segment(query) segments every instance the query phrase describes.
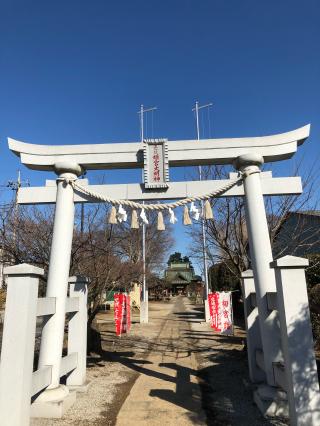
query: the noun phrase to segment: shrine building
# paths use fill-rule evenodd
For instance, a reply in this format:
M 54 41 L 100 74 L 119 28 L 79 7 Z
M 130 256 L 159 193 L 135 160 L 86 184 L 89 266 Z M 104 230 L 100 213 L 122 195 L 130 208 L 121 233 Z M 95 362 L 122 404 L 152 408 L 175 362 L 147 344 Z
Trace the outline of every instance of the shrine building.
M 194 269 L 189 259 L 185 256 L 184 258 L 171 256 L 168 263 L 168 267 L 165 271 L 164 277 L 167 283 L 167 287 L 170 292 L 174 295 L 179 294 L 187 294 L 187 286 L 196 278 L 195 275 Z

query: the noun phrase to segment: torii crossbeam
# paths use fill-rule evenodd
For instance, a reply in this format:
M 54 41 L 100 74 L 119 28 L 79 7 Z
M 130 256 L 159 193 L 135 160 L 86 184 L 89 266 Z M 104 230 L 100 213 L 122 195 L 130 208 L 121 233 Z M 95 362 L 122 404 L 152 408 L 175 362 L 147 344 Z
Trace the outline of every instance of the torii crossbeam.
M 244 154 L 255 153 L 259 152 L 266 162 L 274 162 L 290 158 L 297 151 L 297 147 L 303 143 L 309 135 L 310 124 L 289 132 L 270 136 L 243 138 L 210 139 L 196 140 L 190 140 L 168 141 L 168 151 L 169 167 L 182 166 L 207 165 L 214 164 L 232 164 L 235 159 Z M 21 162 L 29 168 L 37 170 L 54 170 L 54 165 L 58 162 L 71 161 L 78 164 L 86 170 L 133 168 L 143 168 L 143 143 L 116 143 L 84 145 L 62 145 L 56 146 L 38 145 L 21 142 L 9 138 L 8 143 L 11 150 L 21 158 Z
M 145 190 L 143 184 L 115 184 L 89 185 L 87 179 L 79 179 L 79 183 L 84 187 L 92 191 L 111 198 L 126 199 L 134 201 L 145 200 L 143 201 L 160 200 L 172 200 L 191 197 L 201 194 L 205 194 L 215 190 L 235 179 L 236 173 L 230 173 L 230 180 L 213 180 L 201 181 L 179 182 L 171 182 L 169 187 L 165 190 Z M 261 183 L 263 195 L 292 195 L 302 193 L 302 185 L 300 177 L 283 177 L 273 178 L 271 172 L 261 172 Z M 52 204 L 56 202 L 57 194 L 57 188 L 56 181 L 50 180 L 46 180 L 46 187 L 20 187 L 17 200 L 18 204 L 26 205 L 31 204 Z M 244 196 L 244 187 L 242 182 L 241 182 L 217 197 L 225 197 Z M 74 203 L 90 203 L 94 202 L 91 197 L 87 196 L 82 192 L 74 191 Z

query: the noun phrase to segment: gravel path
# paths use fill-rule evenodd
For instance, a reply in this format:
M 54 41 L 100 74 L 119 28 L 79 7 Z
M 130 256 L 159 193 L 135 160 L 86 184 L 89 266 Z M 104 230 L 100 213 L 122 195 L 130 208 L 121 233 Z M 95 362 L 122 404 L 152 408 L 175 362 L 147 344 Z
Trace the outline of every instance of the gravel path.
M 103 340 L 103 352 L 101 356 L 89 358 L 88 367 L 88 378 L 91 383 L 87 393 L 78 394 L 76 403 L 66 414 L 63 419 L 48 420 L 44 419 L 32 419 L 31 426 L 60 426 L 69 425 L 88 426 L 115 425 L 118 420 L 117 426 L 140 424 L 153 426 L 161 423 L 178 426 L 186 424 L 227 426 L 231 425 L 244 426 L 287 425 L 280 421 L 269 421 L 263 418 L 253 402 L 252 396 L 253 386 L 249 383 L 243 330 L 236 328 L 234 337 L 218 336 L 213 334 L 208 324 L 202 322 L 204 308 L 192 305 L 187 298 L 178 297 L 169 302 L 150 302 L 149 324 L 134 323 L 129 336 L 115 337 L 112 313 L 103 314 L 99 316 Z
M 197 360 L 198 374 L 202 390 L 202 398 L 203 406 L 207 414 L 207 425 L 224 426 L 265 426 L 269 425 L 284 426 L 288 424 L 286 421 L 265 419 L 253 402 L 253 393 L 254 387 L 249 380 L 247 360 L 247 356 L 244 345 L 245 341 L 245 331 L 235 325 L 234 336 L 222 336 L 214 334 L 208 324 L 201 321 L 203 308 L 196 307 L 185 299 L 186 313 L 179 316 L 189 319 L 190 329 L 185 331 L 183 338 L 188 341 Z

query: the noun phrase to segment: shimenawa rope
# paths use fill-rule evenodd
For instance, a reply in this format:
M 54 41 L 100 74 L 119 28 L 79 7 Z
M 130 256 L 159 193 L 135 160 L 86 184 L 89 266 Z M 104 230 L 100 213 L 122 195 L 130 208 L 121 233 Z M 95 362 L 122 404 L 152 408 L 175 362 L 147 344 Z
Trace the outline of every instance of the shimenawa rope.
M 113 205 L 120 205 L 127 206 L 134 209 L 155 210 L 165 210 L 170 208 L 173 209 L 177 207 L 183 206 L 189 203 L 197 201 L 202 201 L 210 199 L 222 194 L 236 185 L 243 179 L 242 174 L 240 177 L 230 182 L 218 189 L 207 194 L 193 197 L 189 197 L 178 201 L 173 203 L 144 204 L 128 200 L 115 199 L 104 196 L 101 194 L 92 191 L 77 183 L 76 179 L 71 179 L 65 178 L 63 179 L 66 183 L 71 185 L 74 190 L 85 194 L 94 199 L 109 203 Z

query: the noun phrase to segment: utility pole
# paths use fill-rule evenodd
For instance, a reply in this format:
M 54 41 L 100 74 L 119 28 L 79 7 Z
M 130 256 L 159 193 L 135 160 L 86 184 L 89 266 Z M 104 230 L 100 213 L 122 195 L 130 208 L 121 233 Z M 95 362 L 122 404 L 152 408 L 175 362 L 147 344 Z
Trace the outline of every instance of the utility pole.
M 146 283 L 146 226 L 144 222 L 142 225 L 142 249 L 143 271 L 143 277 L 142 300 L 143 304 L 141 307 L 141 316 L 140 321 L 146 323 L 148 322 L 148 293 Z M 158 109 L 155 107 L 145 108 L 141 103 L 139 114 L 140 114 L 140 131 L 141 143 L 144 139 L 144 114 L 148 112 L 152 112 Z M 144 176 L 143 171 L 141 176 Z M 144 200 L 143 203 L 144 205 Z
M 209 291 L 208 278 L 208 266 L 207 262 L 206 239 L 206 235 L 204 215 L 204 204 L 201 200 L 201 216 L 202 238 L 203 264 L 204 277 L 205 287 L 204 297 L 205 303 L 205 309 L 206 321 L 210 320 L 209 319 L 208 307 L 207 303 Z M 198 101 L 196 101 L 195 106 L 191 111 L 195 111 L 196 124 L 197 140 L 200 141 L 200 133 L 199 114 L 199 110 L 206 108 L 208 108 L 214 104 L 210 103 L 200 106 Z M 198 166 L 199 176 L 199 180 L 202 180 L 202 166 Z
M 19 169 L 18 171 L 17 180 L 15 181 L 8 181 L 8 182 L 6 186 L 15 192 L 14 198 L 13 217 L 13 242 L 15 246 L 16 244 L 16 232 L 18 217 L 18 194 L 21 187 L 24 183 L 26 186 L 30 186 L 30 185 L 28 180 L 24 181 L 21 180 L 21 173 Z
M 18 171 L 17 180 L 15 181 L 8 181 L 7 185 L 6 186 L 12 190 L 15 191 L 14 202 L 15 208 L 17 204 L 18 193 L 21 186 L 22 185 L 21 180 L 21 173 L 19 169 Z
M 84 203 L 81 203 L 81 209 L 80 226 L 80 232 L 81 236 L 83 236 L 84 228 Z
M 84 204 L 82 201 L 81 205 L 80 216 L 80 234 L 82 238 L 84 231 Z M 85 170 L 84 173 L 83 172 L 82 177 L 86 176 L 87 172 Z

